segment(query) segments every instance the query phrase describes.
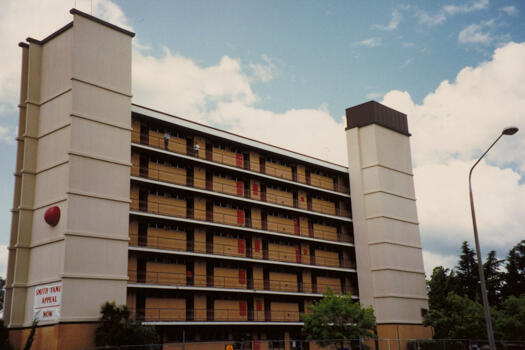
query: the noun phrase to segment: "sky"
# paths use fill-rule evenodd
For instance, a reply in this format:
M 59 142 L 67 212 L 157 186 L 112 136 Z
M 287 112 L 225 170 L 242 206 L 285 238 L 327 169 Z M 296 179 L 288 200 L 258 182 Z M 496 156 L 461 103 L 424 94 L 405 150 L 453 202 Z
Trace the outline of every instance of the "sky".
M 525 236 L 525 2 L 506 0 L 442 1 L 271 1 L 227 0 L 223 1 L 53 0 L 2 0 L 0 15 L 0 275 L 5 276 L 11 217 L 13 174 L 15 162 L 21 51 L 17 44 L 29 36 L 40 40 L 72 20 L 69 10 L 74 7 L 135 32 L 133 43 L 133 102 L 341 164 L 347 164 L 344 116 L 346 108 L 371 100 L 375 100 L 408 115 L 418 211 L 426 274 L 438 265 L 455 267 L 462 240 L 473 241 L 472 226 L 468 198 L 468 169 L 505 127 L 513 125 L 523 129 L 515 135 L 503 137 L 476 169 L 472 179 L 483 255 L 493 248 L 501 258 Z

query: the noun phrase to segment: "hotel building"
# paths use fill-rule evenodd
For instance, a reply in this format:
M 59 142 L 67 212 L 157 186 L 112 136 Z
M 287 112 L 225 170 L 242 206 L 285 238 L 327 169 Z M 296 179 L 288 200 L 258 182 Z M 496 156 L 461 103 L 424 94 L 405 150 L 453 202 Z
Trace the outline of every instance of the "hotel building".
M 4 319 L 10 330 L 11 341 L 17 349 L 22 348 L 35 316 L 40 319 L 33 349 L 80 349 L 91 347 L 101 305 L 108 300 L 127 305 L 137 320 L 156 326 L 164 343 L 219 341 L 223 342 L 203 347 L 221 349 L 233 340 L 252 340 L 252 349 L 291 349 L 291 339 L 303 339 L 301 315 L 330 288 L 337 294 L 349 294 L 364 305 L 374 307 L 380 338 L 428 338 L 431 330 L 422 327 L 422 314 L 428 308 L 414 191 L 407 116 L 373 101 L 347 109 L 346 137 L 349 168 L 230 133 L 132 103 L 131 40 L 135 34 L 73 9 L 73 21 L 43 40 L 28 38 L 22 47 L 22 69 L 18 147 Z M 314 344 L 295 344 L 303 348 L 317 348 Z M 264 339 L 281 340 L 272 344 Z

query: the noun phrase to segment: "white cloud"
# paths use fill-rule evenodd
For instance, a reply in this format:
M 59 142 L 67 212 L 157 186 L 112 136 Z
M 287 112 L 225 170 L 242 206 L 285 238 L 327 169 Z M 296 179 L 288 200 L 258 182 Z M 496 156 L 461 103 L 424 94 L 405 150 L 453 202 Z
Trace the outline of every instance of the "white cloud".
M 382 103 L 408 114 L 410 128 L 413 135 L 411 139 L 412 147 L 419 218 L 425 252 L 433 253 L 433 261 L 445 263 L 447 259 L 460 245 L 463 240 L 472 241 L 472 227 L 468 198 L 468 171 L 476 159 L 495 139 L 506 125 L 515 125 L 523 129 L 517 135 L 503 137 L 488 155 L 488 166 L 483 160 L 472 175 L 477 217 L 482 248 L 487 250 L 496 249 L 501 256 L 505 256 L 508 250 L 522 238 L 525 221 L 523 206 L 525 202 L 525 185 L 522 180 L 525 172 L 525 139 L 523 135 L 525 114 L 525 87 L 522 83 L 525 79 L 525 43 L 509 43 L 503 47 L 495 50 L 491 60 L 474 67 L 466 67 L 458 73 L 454 82 L 443 81 L 434 92 L 427 95 L 421 104 L 415 104 L 407 92 L 392 91 L 385 95 Z M 433 267 L 425 260 L 427 272 Z
M 371 38 L 356 42 L 353 43 L 353 46 L 362 46 L 370 48 L 373 48 L 381 45 L 381 38 L 377 37 L 373 37 Z
M 374 100 L 384 96 L 384 93 L 376 92 L 369 92 L 371 93 L 367 93 L 365 96 L 367 99 Z
M 406 48 L 410 47 L 414 47 L 416 45 L 412 42 L 403 42 L 403 47 L 408 47 Z
M 433 253 L 427 250 L 423 250 L 423 255 L 424 263 L 426 278 L 429 279 L 432 273 L 433 268 L 440 265 L 450 269 L 455 267 L 458 259 L 457 255 L 447 255 L 445 256 Z
M 446 13 L 450 15 L 454 15 L 463 13 L 467 13 L 475 11 L 487 9 L 489 4 L 489 0 L 478 0 L 480 1 L 475 1 L 469 5 L 447 5 L 443 7 L 443 9 Z
M 446 16 L 443 12 L 439 12 L 433 15 L 428 14 L 426 11 L 420 10 L 418 10 L 414 13 L 417 18 L 419 23 L 424 24 L 431 26 L 434 26 L 442 23 L 446 20 Z
M 250 63 L 249 67 L 252 71 L 255 78 L 260 80 L 263 82 L 267 82 L 274 78 L 276 67 L 275 63 L 266 55 L 261 56 L 263 63 Z
M 508 15 L 513 16 L 517 15 L 518 14 L 518 10 L 515 6 L 511 5 L 512 6 L 507 6 L 500 9 L 500 10 Z
M 494 20 L 489 20 L 491 21 L 482 22 L 478 24 L 473 24 L 468 26 L 459 32 L 458 37 L 458 41 L 463 44 L 482 44 L 487 45 L 491 43 L 493 39 L 489 32 L 483 32 L 483 29 L 492 26 Z
M 392 31 L 398 28 L 399 25 L 403 18 L 403 16 L 399 9 L 394 9 L 392 13 L 392 18 L 388 24 L 386 25 L 381 25 L 375 24 L 371 27 L 378 29 L 386 31 Z

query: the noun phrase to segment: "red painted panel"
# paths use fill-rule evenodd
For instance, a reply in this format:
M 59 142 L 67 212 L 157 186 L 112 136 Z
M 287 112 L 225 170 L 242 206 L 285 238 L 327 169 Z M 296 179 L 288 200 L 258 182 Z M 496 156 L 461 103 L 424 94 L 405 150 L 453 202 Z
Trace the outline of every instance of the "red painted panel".
M 246 301 L 241 301 L 240 300 L 239 305 L 240 316 L 246 316 L 247 312 L 247 305 Z
M 253 344 L 254 345 L 253 348 L 255 350 L 259 350 L 261 349 L 260 342 L 258 341 L 254 341 Z
M 296 245 L 296 262 L 299 263 L 301 262 L 301 250 L 300 245 Z
M 293 219 L 294 223 L 294 232 L 295 234 L 299 234 L 299 222 L 298 218 L 295 218 Z
M 244 254 L 245 252 L 245 240 L 243 239 L 238 239 L 238 253 Z
M 192 271 L 188 270 L 186 273 L 186 277 L 188 278 L 192 278 Z
M 237 223 L 239 224 L 243 224 L 245 223 L 244 210 L 237 210 Z
M 242 269 L 240 269 L 239 272 L 239 283 L 241 284 L 245 284 L 246 282 L 246 270 Z
M 253 241 L 256 243 L 254 243 L 255 247 L 253 248 L 255 248 L 255 252 L 259 252 L 261 247 L 261 242 L 262 241 L 258 240 Z
M 256 311 L 262 311 L 263 309 L 263 304 L 261 300 L 257 300 L 256 305 Z
M 259 188 L 258 184 L 254 183 L 253 185 L 252 183 L 252 189 L 253 195 L 257 196 L 259 192 Z
M 307 249 L 303 249 L 303 255 L 308 255 L 308 253 Z
M 237 195 L 243 195 L 244 185 L 245 184 L 241 181 L 237 181 Z
M 243 166 L 243 155 L 238 153 L 236 155 L 236 166 L 241 167 Z

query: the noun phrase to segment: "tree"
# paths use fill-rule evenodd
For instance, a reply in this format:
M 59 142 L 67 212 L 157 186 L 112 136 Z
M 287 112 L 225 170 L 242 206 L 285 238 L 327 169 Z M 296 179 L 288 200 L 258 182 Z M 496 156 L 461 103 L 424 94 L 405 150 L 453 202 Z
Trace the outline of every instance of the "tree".
M 501 339 L 520 341 L 525 341 L 525 294 L 523 294 L 519 297 L 511 296 L 503 301 L 499 311 L 495 311 L 494 323 L 495 337 Z
M 0 277 L 0 311 L 2 311 L 4 306 L 5 290 L 6 285 L 6 281 L 4 278 Z
M 95 332 L 95 342 L 97 346 L 139 345 L 154 344 L 158 344 L 159 340 L 158 335 L 154 327 L 142 325 L 131 321 L 129 309 L 124 305 L 117 306 L 114 302 L 106 302 L 101 308 L 101 317 L 100 324 Z
M 366 338 L 375 338 L 376 321 L 372 307 L 366 308 L 361 307 L 360 303 L 353 300 L 351 295 L 334 295 L 330 288 L 319 301 L 316 301 L 310 309 L 310 313 L 300 315 L 304 323 L 303 330 L 307 335 L 307 340 L 315 340 L 319 346 L 333 346 L 337 349 L 343 349 L 345 341 L 354 340 L 350 342 L 354 344 L 356 339 Z
M 446 299 L 449 292 L 456 289 L 456 281 L 455 277 L 454 272 L 442 266 L 438 266 L 433 269 L 432 274 L 430 278 L 427 282 L 427 286 L 429 301 L 429 309 L 436 309 L 443 308 L 445 305 Z
M 484 272 L 486 280 L 486 284 L 488 295 L 488 300 L 490 305 L 494 307 L 500 305 L 502 283 L 503 281 L 503 275 L 501 271 L 500 272 L 500 267 L 503 262 L 504 261 L 496 258 L 496 252 L 493 250 L 488 253 L 487 259 L 483 265 Z
M 467 295 L 472 300 L 478 300 L 480 292 L 479 281 L 478 265 L 476 261 L 476 254 L 469 246 L 467 241 L 464 241 L 461 248 L 462 252 L 456 269 L 456 273 L 458 282 L 458 288 L 455 292 L 460 295 Z
M 504 297 L 515 296 L 520 296 L 521 294 L 525 294 L 525 240 L 523 240 L 510 250 L 506 260 L 504 278 L 503 295 Z
M 453 292 L 449 292 L 441 308 L 430 309 L 425 316 L 424 321 L 424 326 L 432 326 L 434 329 L 434 339 L 481 339 L 486 338 L 486 333 L 485 322 L 482 304 L 472 300 L 466 296 L 461 296 Z
M 0 321 L 0 350 L 12 350 L 13 348 L 10 343 L 9 340 L 9 329 L 5 326 L 4 322 L 1 318 Z

